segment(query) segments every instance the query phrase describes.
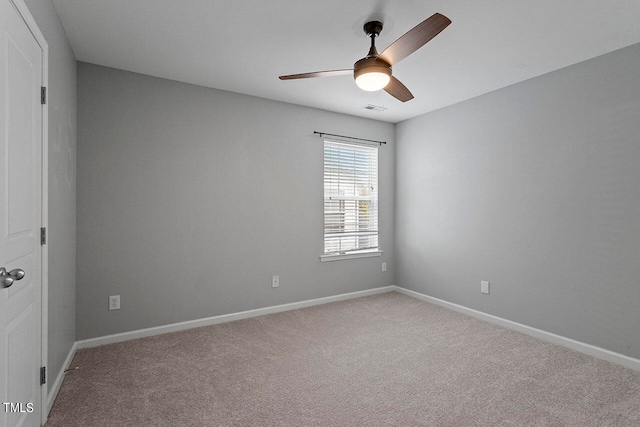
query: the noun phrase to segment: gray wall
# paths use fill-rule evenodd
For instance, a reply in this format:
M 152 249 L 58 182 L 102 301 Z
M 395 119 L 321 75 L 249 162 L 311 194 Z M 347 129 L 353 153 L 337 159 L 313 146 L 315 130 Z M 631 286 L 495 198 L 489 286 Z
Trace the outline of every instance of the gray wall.
M 48 249 L 49 253 L 48 268 L 48 349 L 49 388 L 53 385 L 55 378 L 64 367 L 63 363 L 75 341 L 76 229 L 76 61 L 58 17 L 50 0 L 26 0 L 25 2 L 47 41 L 49 48 L 49 76 L 48 99 L 49 128 L 48 137 L 48 204 L 48 223 L 49 227 Z
M 77 338 L 82 339 L 378 287 L 393 284 L 393 229 L 394 125 L 160 79 L 79 62 L 78 67 L 78 221 Z M 321 263 L 318 258 L 322 251 L 323 141 L 312 134 L 314 130 L 390 141 L 380 150 L 380 212 L 382 257 Z M 108 311 L 108 295 L 121 295 L 121 311 Z M 271 289 L 271 275 L 280 275 L 280 288 Z M 390 263 L 387 273 L 380 272 L 382 261 Z
M 392 284 L 401 286 L 638 358 L 640 351 L 638 302 L 640 298 L 640 185 L 640 123 L 640 46 L 636 45 L 397 125 L 397 162 L 392 125 L 203 88 L 80 63 L 78 67 L 79 145 L 77 311 L 76 323 L 76 63 L 50 0 L 25 0 L 49 43 L 49 370 L 55 377 L 75 340 L 85 338 Z M 381 150 L 381 258 L 320 263 L 322 143 L 311 134 L 315 129 L 390 141 Z M 122 310 L 107 312 L 107 295 L 122 294 Z M 479 280 L 491 280 L 491 295 L 479 294 Z M 281 289 L 270 289 L 270 275 L 281 275 Z M 389 272 L 380 273 L 381 261 L 389 262 Z M 398 249 L 394 254 L 393 212 Z
M 426 294 L 640 359 L 640 120 L 640 44 L 397 124 L 396 200 L 397 284 Z M 480 294 L 480 280 L 491 281 L 490 295 Z

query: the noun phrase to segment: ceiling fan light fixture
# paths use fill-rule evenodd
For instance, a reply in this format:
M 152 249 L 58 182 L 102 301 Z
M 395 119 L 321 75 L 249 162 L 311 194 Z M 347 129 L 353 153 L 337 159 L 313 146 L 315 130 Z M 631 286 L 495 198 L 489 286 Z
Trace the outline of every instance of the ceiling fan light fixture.
M 355 63 L 354 70 L 354 79 L 359 88 L 366 91 L 376 91 L 384 88 L 390 82 L 392 71 L 390 65 L 380 59 L 373 57 L 367 57 Z
M 368 72 L 361 74 L 355 79 L 356 83 L 360 89 L 367 91 L 377 91 L 384 88 L 388 84 L 390 80 L 390 75 L 382 72 L 368 71 Z

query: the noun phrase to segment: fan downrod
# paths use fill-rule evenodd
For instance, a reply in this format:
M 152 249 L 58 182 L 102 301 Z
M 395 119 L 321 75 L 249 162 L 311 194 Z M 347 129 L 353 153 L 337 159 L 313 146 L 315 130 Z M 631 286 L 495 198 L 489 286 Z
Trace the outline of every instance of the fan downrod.
M 363 29 L 367 36 L 371 38 L 371 43 L 369 51 L 366 58 L 378 58 L 378 53 L 375 44 L 375 39 L 380 33 L 383 27 L 382 23 L 378 21 L 371 21 L 364 24 Z

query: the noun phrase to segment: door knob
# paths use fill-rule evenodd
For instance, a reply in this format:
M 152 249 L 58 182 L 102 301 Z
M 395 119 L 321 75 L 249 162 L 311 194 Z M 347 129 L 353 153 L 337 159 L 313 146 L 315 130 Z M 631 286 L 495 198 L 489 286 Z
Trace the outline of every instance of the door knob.
M 11 286 L 17 280 L 21 280 L 25 275 L 24 270 L 20 269 L 14 269 L 7 273 L 5 267 L 0 267 L 0 288 L 7 288 Z

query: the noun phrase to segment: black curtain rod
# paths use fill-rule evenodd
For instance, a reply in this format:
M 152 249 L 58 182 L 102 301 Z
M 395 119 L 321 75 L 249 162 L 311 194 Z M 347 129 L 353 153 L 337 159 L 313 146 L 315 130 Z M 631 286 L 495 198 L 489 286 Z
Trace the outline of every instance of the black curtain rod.
M 360 138 L 334 134 L 315 131 L 314 130 L 314 134 L 318 134 L 321 137 L 325 135 L 330 136 L 342 138 L 346 138 L 354 140 L 370 142 L 376 143 L 381 145 L 382 144 L 386 144 L 386 142 L 384 141 L 379 141 L 367 139 Z

